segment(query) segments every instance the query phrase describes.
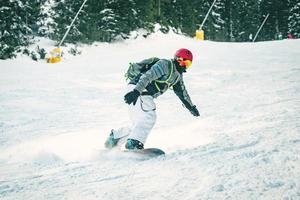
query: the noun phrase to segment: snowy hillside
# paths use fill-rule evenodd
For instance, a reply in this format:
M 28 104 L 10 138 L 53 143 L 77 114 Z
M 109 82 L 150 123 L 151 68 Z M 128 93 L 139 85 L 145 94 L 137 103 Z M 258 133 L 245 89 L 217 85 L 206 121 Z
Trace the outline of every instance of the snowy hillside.
M 211 199 L 300 199 L 300 40 L 290 40 L 256 43 L 219 43 L 206 41 L 202 42 L 174 34 L 165 35 L 157 33 L 146 39 L 141 38 L 112 44 L 100 43 L 96 45 L 82 47 L 82 55 L 74 57 L 67 54 L 63 62 L 56 64 L 48 64 L 41 62 L 35 62 L 26 57 L 0 62 L 0 200 L 43 199 L 109 200 L 156 199 L 180 200 Z M 159 147 L 166 151 L 167 155 L 156 159 L 141 161 L 116 151 L 106 151 L 102 145 L 111 128 L 118 128 L 128 123 L 127 107 L 123 101 L 126 83 L 123 76 L 129 62 L 139 61 L 149 57 L 171 58 L 176 50 L 182 47 L 189 48 L 194 54 L 195 59 L 191 68 L 185 75 L 185 82 L 190 96 L 199 109 L 201 116 L 197 118 L 193 117 L 181 104 L 171 90 L 156 100 L 158 117 L 157 122 L 147 142 L 145 147 Z M 52 49 L 51 42 L 43 41 L 42 46 Z

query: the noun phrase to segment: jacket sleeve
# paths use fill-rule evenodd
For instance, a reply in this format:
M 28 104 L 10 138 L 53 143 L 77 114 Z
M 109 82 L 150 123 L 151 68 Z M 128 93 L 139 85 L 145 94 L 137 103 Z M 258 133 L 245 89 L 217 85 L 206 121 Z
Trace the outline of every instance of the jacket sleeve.
M 169 73 L 168 63 L 169 61 L 163 59 L 161 60 L 160 60 L 155 64 L 151 67 L 152 68 L 142 75 L 136 85 L 135 89 L 141 93 L 152 81 L 156 80 Z
M 186 108 L 189 110 L 193 107 L 193 104 L 191 100 L 189 95 L 188 94 L 183 81 L 182 76 L 181 79 L 173 86 L 173 90 L 175 93 L 179 98 Z

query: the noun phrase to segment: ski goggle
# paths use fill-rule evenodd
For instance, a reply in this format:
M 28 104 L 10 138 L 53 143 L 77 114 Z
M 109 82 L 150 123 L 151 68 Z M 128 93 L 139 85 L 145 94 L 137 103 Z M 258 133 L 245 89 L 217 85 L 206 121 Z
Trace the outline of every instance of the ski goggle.
M 192 61 L 190 61 L 190 60 L 179 57 L 178 59 L 177 57 L 177 61 L 178 61 L 180 66 L 185 67 L 187 69 L 192 65 Z

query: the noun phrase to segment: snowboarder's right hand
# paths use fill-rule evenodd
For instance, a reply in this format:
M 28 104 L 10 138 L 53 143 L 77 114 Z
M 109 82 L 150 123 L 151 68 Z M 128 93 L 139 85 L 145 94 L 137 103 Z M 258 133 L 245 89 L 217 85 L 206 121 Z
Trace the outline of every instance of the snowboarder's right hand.
M 200 114 L 198 110 L 195 105 L 193 106 L 189 109 L 192 114 L 197 117 L 201 115 Z
M 126 103 L 130 105 L 132 102 L 133 104 L 134 105 L 135 105 L 137 100 L 140 95 L 139 91 L 135 90 L 132 91 L 128 93 L 124 96 L 124 100 Z

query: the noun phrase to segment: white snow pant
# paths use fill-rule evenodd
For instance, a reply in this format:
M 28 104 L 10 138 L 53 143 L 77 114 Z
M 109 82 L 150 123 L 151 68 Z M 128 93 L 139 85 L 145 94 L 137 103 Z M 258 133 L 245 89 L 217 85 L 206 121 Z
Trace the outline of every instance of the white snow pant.
M 125 137 L 137 140 L 145 144 L 146 140 L 156 121 L 156 106 L 154 102 L 153 97 L 149 95 L 141 95 L 137 100 L 136 104 L 135 105 L 131 104 L 129 106 L 129 114 L 132 125 L 128 127 L 123 127 L 116 130 L 113 130 L 114 138 L 116 139 Z M 132 91 L 135 87 L 135 85 L 128 85 L 127 90 L 128 88 L 128 92 Z

